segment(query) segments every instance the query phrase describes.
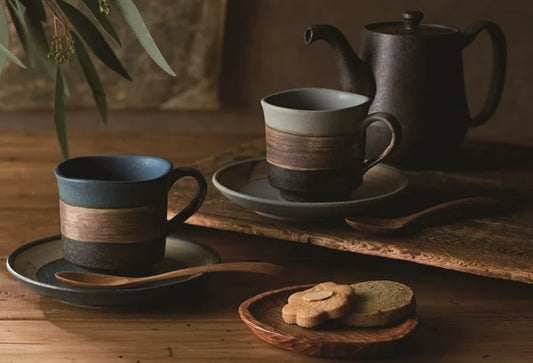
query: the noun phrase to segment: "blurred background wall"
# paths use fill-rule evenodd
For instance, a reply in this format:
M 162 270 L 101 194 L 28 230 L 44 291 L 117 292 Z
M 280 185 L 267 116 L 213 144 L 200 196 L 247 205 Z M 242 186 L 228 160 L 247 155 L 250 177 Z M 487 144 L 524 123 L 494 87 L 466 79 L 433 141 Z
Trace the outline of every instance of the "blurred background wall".
M 424 11 L 426 23 L 439 23 L 463 29 L 476 20 L 486 19 L 496 22 L 503 30 L 507 38 L 508 52 L 507 78 L 501 103 L 494 117 L 485 125 L 469 131 L 469 138 L 528 145 L 533 145 L 533 120 L 530 114 L 533 78 L 532 63 L 533 53 L 532 38 L 533 0 L 434 0 L 430 1 L 410 0 L 227 0 L 219 89 L 220 108 L 213 111 L 175 111 L 153 112 L 154 107 L 141 112 L 124 110 L 112 112 L 107 128 L 111 130 L 136 129 L 180 130 L 198 132 L 220 131 L 233 132 L 263 132 L 262 116 L 259 101 L 264 95 L 287 88 L 310 86 L 339 88 L 335 55 L 327 43 L 319 43 L 307 48 L 303 43 L 303 33 L 306 26 L 315 23 L 330 23 L 340 28 L 357 51 L 359 49 L 361 29 L 365 24 L 384 21 L 399 21 L 403 10 L 411 9 Z M 465 77 L 468 99 L 472 115 L 477 112 L 484 100 L 490 76 L 492 50 L 488 35 L 483 33 L 464 51 Z M 47 117 L 35 112 L 4 113 L 0 113 L 0 128 L 53 128 L 51 113 Z M 67 114 L 70 129 L 98 129 L 104 127 L 98 122 L 95 110 L 75 110 Z M 162 46 L 163 55 L 171 54 L 172 50 Z
M 462 29 L 477 20 L 485 19 L 494 21 L 502 28 L 506 36 L 508 51 L 507 78 L 501 103 L 495 115 L 486 125 L 470 130 L 469 136 L 533 145 L 533 118 L 530 113 L 533 90 L 533 1 L 527 0 L 435 0 L 429 1 L 403 0 L 399 1 L 385 0 L 290 0 L 266 0 L 262 1 L 228 0 L 227 22 L 222 84 L 222 99 L 224 104 L 239 108 L 254 110 L 259 113 L 258 100 L 263 96 L 274 91 L 292 87 L 315 86 L 339 88 L 335 55 L 325 42 L 306 47 L 302 42 L 305 25 L 316 23 L 330 23 L 340 28 L 357 51 L 359 49 L 361 29 L 365 24 L 384 21 L 400 21 L 402 11 L 409 9 L 422 10 L 425 15 L 424 22 L 445 24 Z M 472 114 L 478 111 L 485 98 L 491 71 L 491 48 L 489 36 L 484 32 L 464 51 L 465 77 L 468 99 Z
M 112 7 L 108 18 L 116 31 L 120 40 L 120 46 L 110 37 L 105 38 L 134 82 L 125 79 L 108 68 L 93 55 L 93 62 L 106 91 L 108 109 L 154 109 L 167 110 L 216 109 L 220 107 L 218 92 L 225 22 L 226 0 L 155 0 L 151 1 L 137 1 L 136 4 L 148 28 L 177 77 L 171 77 L 160 69 L 138 42 L 131 29 L 122 18 L 117 10 Z M 45 68 L 28 70 L 19 67 L 12 62 L 8 62 L 0 80 L 0 110 L 37 110 L 50 109 L 54 98 L 54 86 L 55 64 L 50 60 L 52 71 L 50 76 Z M 76 56 L 71 62 L 60 65 L 70 93 L 66 100 L 68 108 L 87 108 L 94 107 L 93 96 Z M 10 41 L 9 49 L 28 65 L 32 64 L 17 36 L 13 22 L 10 21 Z M 80 0 L 69 0 L 90 19 L 94 18 Z M 52 16 L 49 11 L 45 29 L 50 37 L 53 33 Z

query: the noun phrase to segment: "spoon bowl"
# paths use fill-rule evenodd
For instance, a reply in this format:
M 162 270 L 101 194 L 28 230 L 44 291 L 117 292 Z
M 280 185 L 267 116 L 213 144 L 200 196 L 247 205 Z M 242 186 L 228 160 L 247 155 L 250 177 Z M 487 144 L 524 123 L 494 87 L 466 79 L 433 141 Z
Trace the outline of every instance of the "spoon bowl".
M 284 273 L 285 269 L 278 265 L 262 262 L 236 262 L 232 263 L 224 263 L 191 267 L 172 271 L 160 274 L 143 277 L 132 277 L 120 276 L 96 273 L 69 271 L 56 272 L 55 277 L 60 281 L 71 286 L 83 288 L 114 289 L 129 287 L 136 287 L 155 282 L 202 273 L 213 272 L 243 272 L 264 274 L 271 275 L 279 275 Z

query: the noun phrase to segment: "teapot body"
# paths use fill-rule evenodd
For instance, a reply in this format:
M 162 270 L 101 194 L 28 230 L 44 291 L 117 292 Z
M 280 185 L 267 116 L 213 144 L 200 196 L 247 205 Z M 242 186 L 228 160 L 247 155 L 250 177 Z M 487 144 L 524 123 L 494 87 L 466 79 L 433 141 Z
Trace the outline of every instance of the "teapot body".
M 364 27 L 359 55 L 354 51 L 340 30 L 328 24 L 317 24 L 307 27 L 304 36 L 305 43 L 310 44 L 317 40 L 324 40 L 332 46 L 337 56 L 341 86 L 345 91 L 363 94 L 373 99 L 369 112 L 388 112 L 398 119 L 402 127 L 403 138 L 396 150 L 389 155 L 387 162 L 406 168 L 438 168 L 452 165 L 466 134 L 468 128 L 482 125 L 494 114 L 502 94 L 505 77 L 506 59 L 506 42 L 502 31 L 495 23 L 488 21 L 476 21 L 463 31 L 448 26 L 432 24 L 421 24 L 424 15 L 418 11 L 407 11 L 402 14 L 403 22 L 389 22 L 369 24 Z M 486 99 L 479 113 L 473 117 L 469 113 L 465 88 L 462 54 L 464 48 L 470 44 L 482 30 L 487 30 L 492 42 L 492 76 Z M 369 157 L 375 157 L 377 150 L 382 150 L 390 138 L 389 131 L 377 124 L 369 127 L 366 150 Z
M 401 122 L 404 137 L 395 152 L 390 155 L 388 162 L 408 168 L 418 168 L 428 166 L 442 166 L 453 160 L 457 151 L 464 140 L 469 124 L 470 116 L 467 104 L 464 84 L 461 39 L 458 31 L 440 37 L 426 37 L 379 33 L 365 28 L 363 33 L 359 57 L 370 66 L 375 80 L 376 92 L 369 112 L 388 112 L 396 116 Z M 369 156 L 376 154 L 390 138 L 388 130 L 375 124 L 368 131 L 367 151 Z

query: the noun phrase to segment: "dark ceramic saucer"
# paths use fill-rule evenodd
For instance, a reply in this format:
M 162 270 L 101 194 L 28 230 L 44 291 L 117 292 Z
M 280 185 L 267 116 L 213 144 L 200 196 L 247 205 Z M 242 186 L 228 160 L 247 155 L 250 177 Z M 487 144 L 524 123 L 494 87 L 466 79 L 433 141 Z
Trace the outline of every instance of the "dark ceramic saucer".
M 325 218 L 336 218 L 350 216 L 368 207 L 384 201 L 394 196 L 405 188 L 408 183 L 407 174 L 401 170 L 385 164 L 381 163 L 373 167 L 364 175 L 362 185 L 352 191 L 349 199 L 335 202 L 293 202 L 282 199 L 279 191 L 270 185 L 267 179 L 266 164 L 265 158 L 254 158 L 233 163 L 218 170 L 212 177 L 213 184 L 223 195 L 233 202 L 257 213 L 272 218 L 297 221 L 314 220 L 321 220 Z
M 26 244 L 13 251 L 7 259 L 7 269 L 13 276 L 26 286 L 40 294 L 64 301 L 71 304 L 96 307 L 111 306 L 139 305 L 158 302 L 178 295 L 183 288 L 203 274 L 200 274 L 153 283 L 140 287 L 111 290 L 89 289 L 75 288 L 59 282 L 55 277 L 55 273 L 59 271 L 83 271 L 83 268 L 73 265 L 63 259 L 60 235 L 56 235 Z M 168 236 L 166 242 L 166 249 L 164 258 L 153 267 L 154 274 L 181 268 L 220 263 L 219 254 L 209 247 L 173 236 Z

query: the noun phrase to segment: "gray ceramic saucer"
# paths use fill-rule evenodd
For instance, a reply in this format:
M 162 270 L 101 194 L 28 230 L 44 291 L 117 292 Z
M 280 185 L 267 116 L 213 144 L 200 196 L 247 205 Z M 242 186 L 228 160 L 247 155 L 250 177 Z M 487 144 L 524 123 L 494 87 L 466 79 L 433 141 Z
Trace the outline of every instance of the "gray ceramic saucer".
M 192 281 L 197 279 L 201 274 L 148 284 L 142 287 L 110 290 L 98 289 L 87 289 L 71 287 L 60 282 L 54 276 L 57 271 L 83 271 L 84 269 L 71 264 L 63 259 L 61 238 L 57 235 L 29 243 L 20 247 L 11 253 L 7 260 L 7 269 L 19 281 L 36 292 L 71 304 L 96 307 L 113 306 L 138 305 L 163 302 L 172 297 L 179 296 L 181 289 L 186 288 Z M 210 248 L 195 242 L 187 241 L 170 235 L 166 241 L 165 257 L 153 267 L 153 273 L 160 273 L 180 268 L 219 263 L 220 259 L 218 254 Z
M 212 177 L 213 184 L 223 195 L 233 202 L 262 215 L 273 218 L 287 220 L 317 220 L 325 218 L 346 217 L 394 196 L 407 186 L 408 180 L 406 173 L 394 167 L 381 163 L 370 169 L 364 176 L 362 185 L 353 191 L 349 200 L 333 202 L 290 202 L 281 198 L 278 190 L 271 186 L 267 179 L 265 158 L 255 158 L 233 163 L 218 170 Z

